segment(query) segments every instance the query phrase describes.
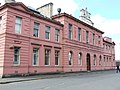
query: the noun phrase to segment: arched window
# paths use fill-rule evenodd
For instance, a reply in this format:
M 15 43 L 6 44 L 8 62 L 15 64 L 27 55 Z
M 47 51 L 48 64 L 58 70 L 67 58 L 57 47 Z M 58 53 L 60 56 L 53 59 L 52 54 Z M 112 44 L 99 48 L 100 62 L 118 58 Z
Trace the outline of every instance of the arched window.
M 69 54 L 69 65 L 72 65 L 72 51 L 70 51 Z
M 81 51 L 78 55 L 78 64 L 81 65 L 82 63 L 82 55 Z
M 100 54 L 99 59 L 99 65 L 101 65 L 102 58 Z
M 96 65 L 96 55 L 94 55 L 93 64 L 94 65 Z

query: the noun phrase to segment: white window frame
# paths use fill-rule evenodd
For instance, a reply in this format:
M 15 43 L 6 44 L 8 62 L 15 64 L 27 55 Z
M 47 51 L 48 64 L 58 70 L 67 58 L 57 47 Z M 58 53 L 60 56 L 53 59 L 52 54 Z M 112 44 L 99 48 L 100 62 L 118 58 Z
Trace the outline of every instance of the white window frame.
M 21 17 L 17 17 L 16 15 L 15 27 L 15 33 L 20 34 L 21 34 L 22 24 L 22 18 Z M 18 30 L 18 28 L 19 28 L 19 29 Z
M 78 55 L 78 64 L 81 65 L 82 65 L 82 55 L 81 51 Z
M 32 64 L 33 66 L 38 66 L 39 64 L 38 64 L 39 63 L 39 49 L 38 48 L 33 48 L 33 55 L 32 56 L 33 56 Z M 34 57 L 35 56 L 35 58 Z M 36 60 L 35 59 L 36 58 Z M 35 61 L 36 61 L 36 62 Z M 34 63 L 35 62 L 35 63 Z
M 34 29 L 33 36 L 35 37 L 39 37 L 39 23 L 34 22 Z M 36 33 L 37 31 L 37 35 Z
M 60 51 L 59 50 L 55 50 L 55 66 L 59 66 L 60 55 Z M 56 64 L 56 57 L 57 59 L 58 64 Z
M 45 39 L 50 40 L 50 27 L 48 26 L 46 26 L 45 35 Z M 47 39 L 46 34 L 48 34 L 48 38 Z
M 14 47 L 14 57 L 13 64 L 16 65 L 20 65 L 20 47 Z M 15 50 L 18 49 L 17 53 L 15 53 Z M 17 61 L 15 60 L 16 58 L 17 55 Z
M 59 29 L 55 29 L 55 41 L 59 42 L 60 36 L 60 30 Z
M 45 63 L 44 63 L 45 66 L 49 66 L 50 65 L 50 49 L 45 49 Z M 46 64 L 46 58 L 48 58 L 48 60 Z M 48 53 L 48 54 L 47 54 Z M 48 63 L 48 64 L 47 64 Z
M 69 57 L 68 64 L 71 65 L 72 65 L 72 59 L 73 55 L 71 50 L 68 55 Z

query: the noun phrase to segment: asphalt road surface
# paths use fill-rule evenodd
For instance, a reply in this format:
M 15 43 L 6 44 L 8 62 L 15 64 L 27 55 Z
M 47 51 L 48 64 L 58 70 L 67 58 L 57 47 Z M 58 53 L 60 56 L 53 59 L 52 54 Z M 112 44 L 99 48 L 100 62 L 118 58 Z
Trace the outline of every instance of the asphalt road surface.
M 120 73 L 115 73 L 115 71 L 109 71 L 107 72 L 100 72 L 88 73 L 81 75 L 78 74 L 80 73 L 77 73 L 73 76 L 62 77 L 56 78 L 42 79 L 27 81 L 22 82 L 18 82 L 6 84 L 0 84 L 0 90 L 120 90 Z

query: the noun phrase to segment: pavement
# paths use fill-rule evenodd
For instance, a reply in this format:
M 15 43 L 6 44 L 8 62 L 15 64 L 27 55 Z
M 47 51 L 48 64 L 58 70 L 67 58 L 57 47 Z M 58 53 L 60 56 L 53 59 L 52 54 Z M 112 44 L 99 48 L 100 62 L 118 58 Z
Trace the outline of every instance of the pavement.
M 40 75 L 26 76 L 13 77 L 5 78 L 0 78 L 0 84 L 5 84 L 18 82 L 29 81 L 33 80 L 46 79 L 54 78 L 67 77 L 73 76 L 84 75 L 92 74 L 96 73 L 100 74 L 98 73 L 107 73 L 115 71 L 116 70 L 109 70 L 107 71 L 98 71 L 86 72 L 88 71 L 84 72 L 79 72 L 65 73 L 51 74 L 44 74 Z

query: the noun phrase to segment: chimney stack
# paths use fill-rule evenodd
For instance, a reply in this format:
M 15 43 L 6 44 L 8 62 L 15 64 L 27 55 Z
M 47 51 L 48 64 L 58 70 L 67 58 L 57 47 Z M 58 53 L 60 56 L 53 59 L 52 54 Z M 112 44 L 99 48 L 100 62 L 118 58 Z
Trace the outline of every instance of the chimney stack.
M 41 13 L 41 14 L 47 17 L 51 18 L 51 17 L 53 14 L 53 3 L 50 3 L 46 4 L 36 9 Z
M 5 3 L 14 3 L 16 1 L 14 0 L 5 0 Z

